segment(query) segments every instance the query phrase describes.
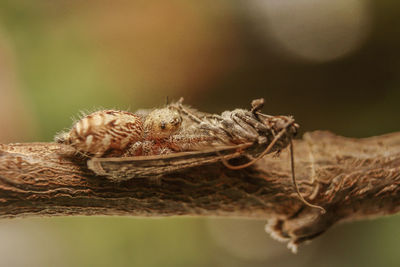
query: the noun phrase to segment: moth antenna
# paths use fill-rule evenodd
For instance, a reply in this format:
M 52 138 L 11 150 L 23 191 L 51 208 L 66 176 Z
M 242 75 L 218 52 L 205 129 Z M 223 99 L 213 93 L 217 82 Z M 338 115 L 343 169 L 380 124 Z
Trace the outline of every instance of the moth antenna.
M 223 158 L 221 159 L 223 164 L 228 168 L 235 170 L 237 170 L 248 167 L 252 165 L 260 159 L 270 152 L 275 144 L 282 136 L 286 131 L 286 127 L 280 131 L 275 137 L 274 139 L 260 155 L 248 162 L 244 164 L 240 165 L 231 165 L 227 160 Z
M 166 106 L 168 106 L 169 102 L 169 98 L 170 97 L 166 96 Z
M 317 208 L 320 209 L 322 214 L 326 213 L 326 211 L 322 206 L 316 205 L 310 203 L 306 200 L 304 198 L 301 194 L 299 190 L 299 189 L 296 178 L 295 179 L 294 160 L 294 154 L 293 143 L 291 139 L 290 140 L 289 148 L 290 150 L 291 170 L 292 178 L 293 183 L 297 194 L 300 200 L 306 205 L 313 208 Z
M 202 122 L 200 118 L 199 118 L 188 110 L 184 108 L 181 102 L 178 102 L 178 112 L 179 110 L 181 111 L 186 115 L 192 120 L 195 122 L 200 124 Z M 179 99 L 183 101 L 183 98 Z

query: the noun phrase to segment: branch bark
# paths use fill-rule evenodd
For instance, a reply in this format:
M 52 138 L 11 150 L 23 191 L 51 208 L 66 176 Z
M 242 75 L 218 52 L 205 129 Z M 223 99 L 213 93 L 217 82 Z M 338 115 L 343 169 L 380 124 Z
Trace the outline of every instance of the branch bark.
M 274 237 L 291 241 L 295 245 L 318 235 L 339 221 L 394 214 L 400 210 L 400 132 L 381 136 L 362 139 L 355 139 L 340 137 L 327 132 L 314 132 L 305 134 L 302 140 L 295 141 L 296 176 L 303 196 L 314 204 L 321 205 L 328 211 L 322 215 L 319 210 L 305 206 L 297 197 L 292 184 L 289 157 L 286 149 L 279 157 L 267 156 L 251 167 L 240 170 L 231 170 L 218 163 L 197 167 L 163 176 L 158 183 L 146 178 L 139 178 L 117 183 L 96 175 L 86 168 L 86 162 L 71 156 L 72 152 L 69 146 L 51 143 L 0 144 L 0 218 L 35 216 L 82 215 L 170 216 L 175 215 L 244 217 L 269 219 L 269 230 Z

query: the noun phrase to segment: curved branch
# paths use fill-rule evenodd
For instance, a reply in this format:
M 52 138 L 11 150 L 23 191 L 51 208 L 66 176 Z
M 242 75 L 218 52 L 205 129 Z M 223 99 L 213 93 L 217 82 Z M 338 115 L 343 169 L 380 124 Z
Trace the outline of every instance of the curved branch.
M 151 179 L 139 178 L 117 183 L 96 175 L 86 168 L 86 162 L 70 155 L 74 154 L 69 146 L 51 143 L 0 144 L 0 218 L 18 217 L 22 216 L 91 215 L 169 216 L 176 215 L 205 216 L 227 216 L 270 219 L 269 229 L 275 238 L 291 240 L 292 246 L 312 238 L 323 232 L 336 222 L 373 216 L 379 216 L 397 213 L 400 208 L 400 132 L 366 139 L 355 139 L 340 137 L 327 132 L 306 133 L 302 140 L 295 141 L 296 176 L 303 196 L 311 202 L 323 206 L 328 212 L 322 215 L 318 210 L 305 206 L 297 197 L 291 182 L 290 162 L 287 151 L 283 151 L 279 157 L 267 156 L 251 167 L 240 170 L 231 170 L 218 163 L 211 164 L 165 175 L 157 182 Z

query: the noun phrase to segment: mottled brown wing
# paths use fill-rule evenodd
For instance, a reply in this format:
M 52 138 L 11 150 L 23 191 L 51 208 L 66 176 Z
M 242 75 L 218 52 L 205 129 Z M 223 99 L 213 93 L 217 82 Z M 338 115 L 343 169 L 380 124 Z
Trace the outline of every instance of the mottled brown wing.
M 129 180 L 133 178 L 150 177 L 157 177 L 169 173 L 197 166 L 214 163 L 222 160 L 223 159 L 227 160 L 238 157 L 245 154 L 253 145 L 253 143 L 246 143 L 244 144 L 229 146 L 222 146 L 206 150 L 174 153 L 165 155 L 147 156 L 126 157 L 104 158 L 93 158 L 87 161 L 88 168 L 95 172 L 98 175 L 104 176 L 112 180 L 119 181 Z

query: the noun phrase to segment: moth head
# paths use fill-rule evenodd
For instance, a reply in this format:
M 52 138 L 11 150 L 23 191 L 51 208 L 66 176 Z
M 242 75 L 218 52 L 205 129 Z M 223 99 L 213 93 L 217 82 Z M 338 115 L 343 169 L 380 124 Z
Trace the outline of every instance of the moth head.
M 178 112 L 178 111 L 169 107 L 165 107 L 167 108 L 157 109 L 149 113 L 146 118 L 144 123 L 144 127 L 145 133 L 147 138 L 152 139 L 162 139 L 167 138 L 179 130 L 181 126 L 182 122 L 182 118 Z

